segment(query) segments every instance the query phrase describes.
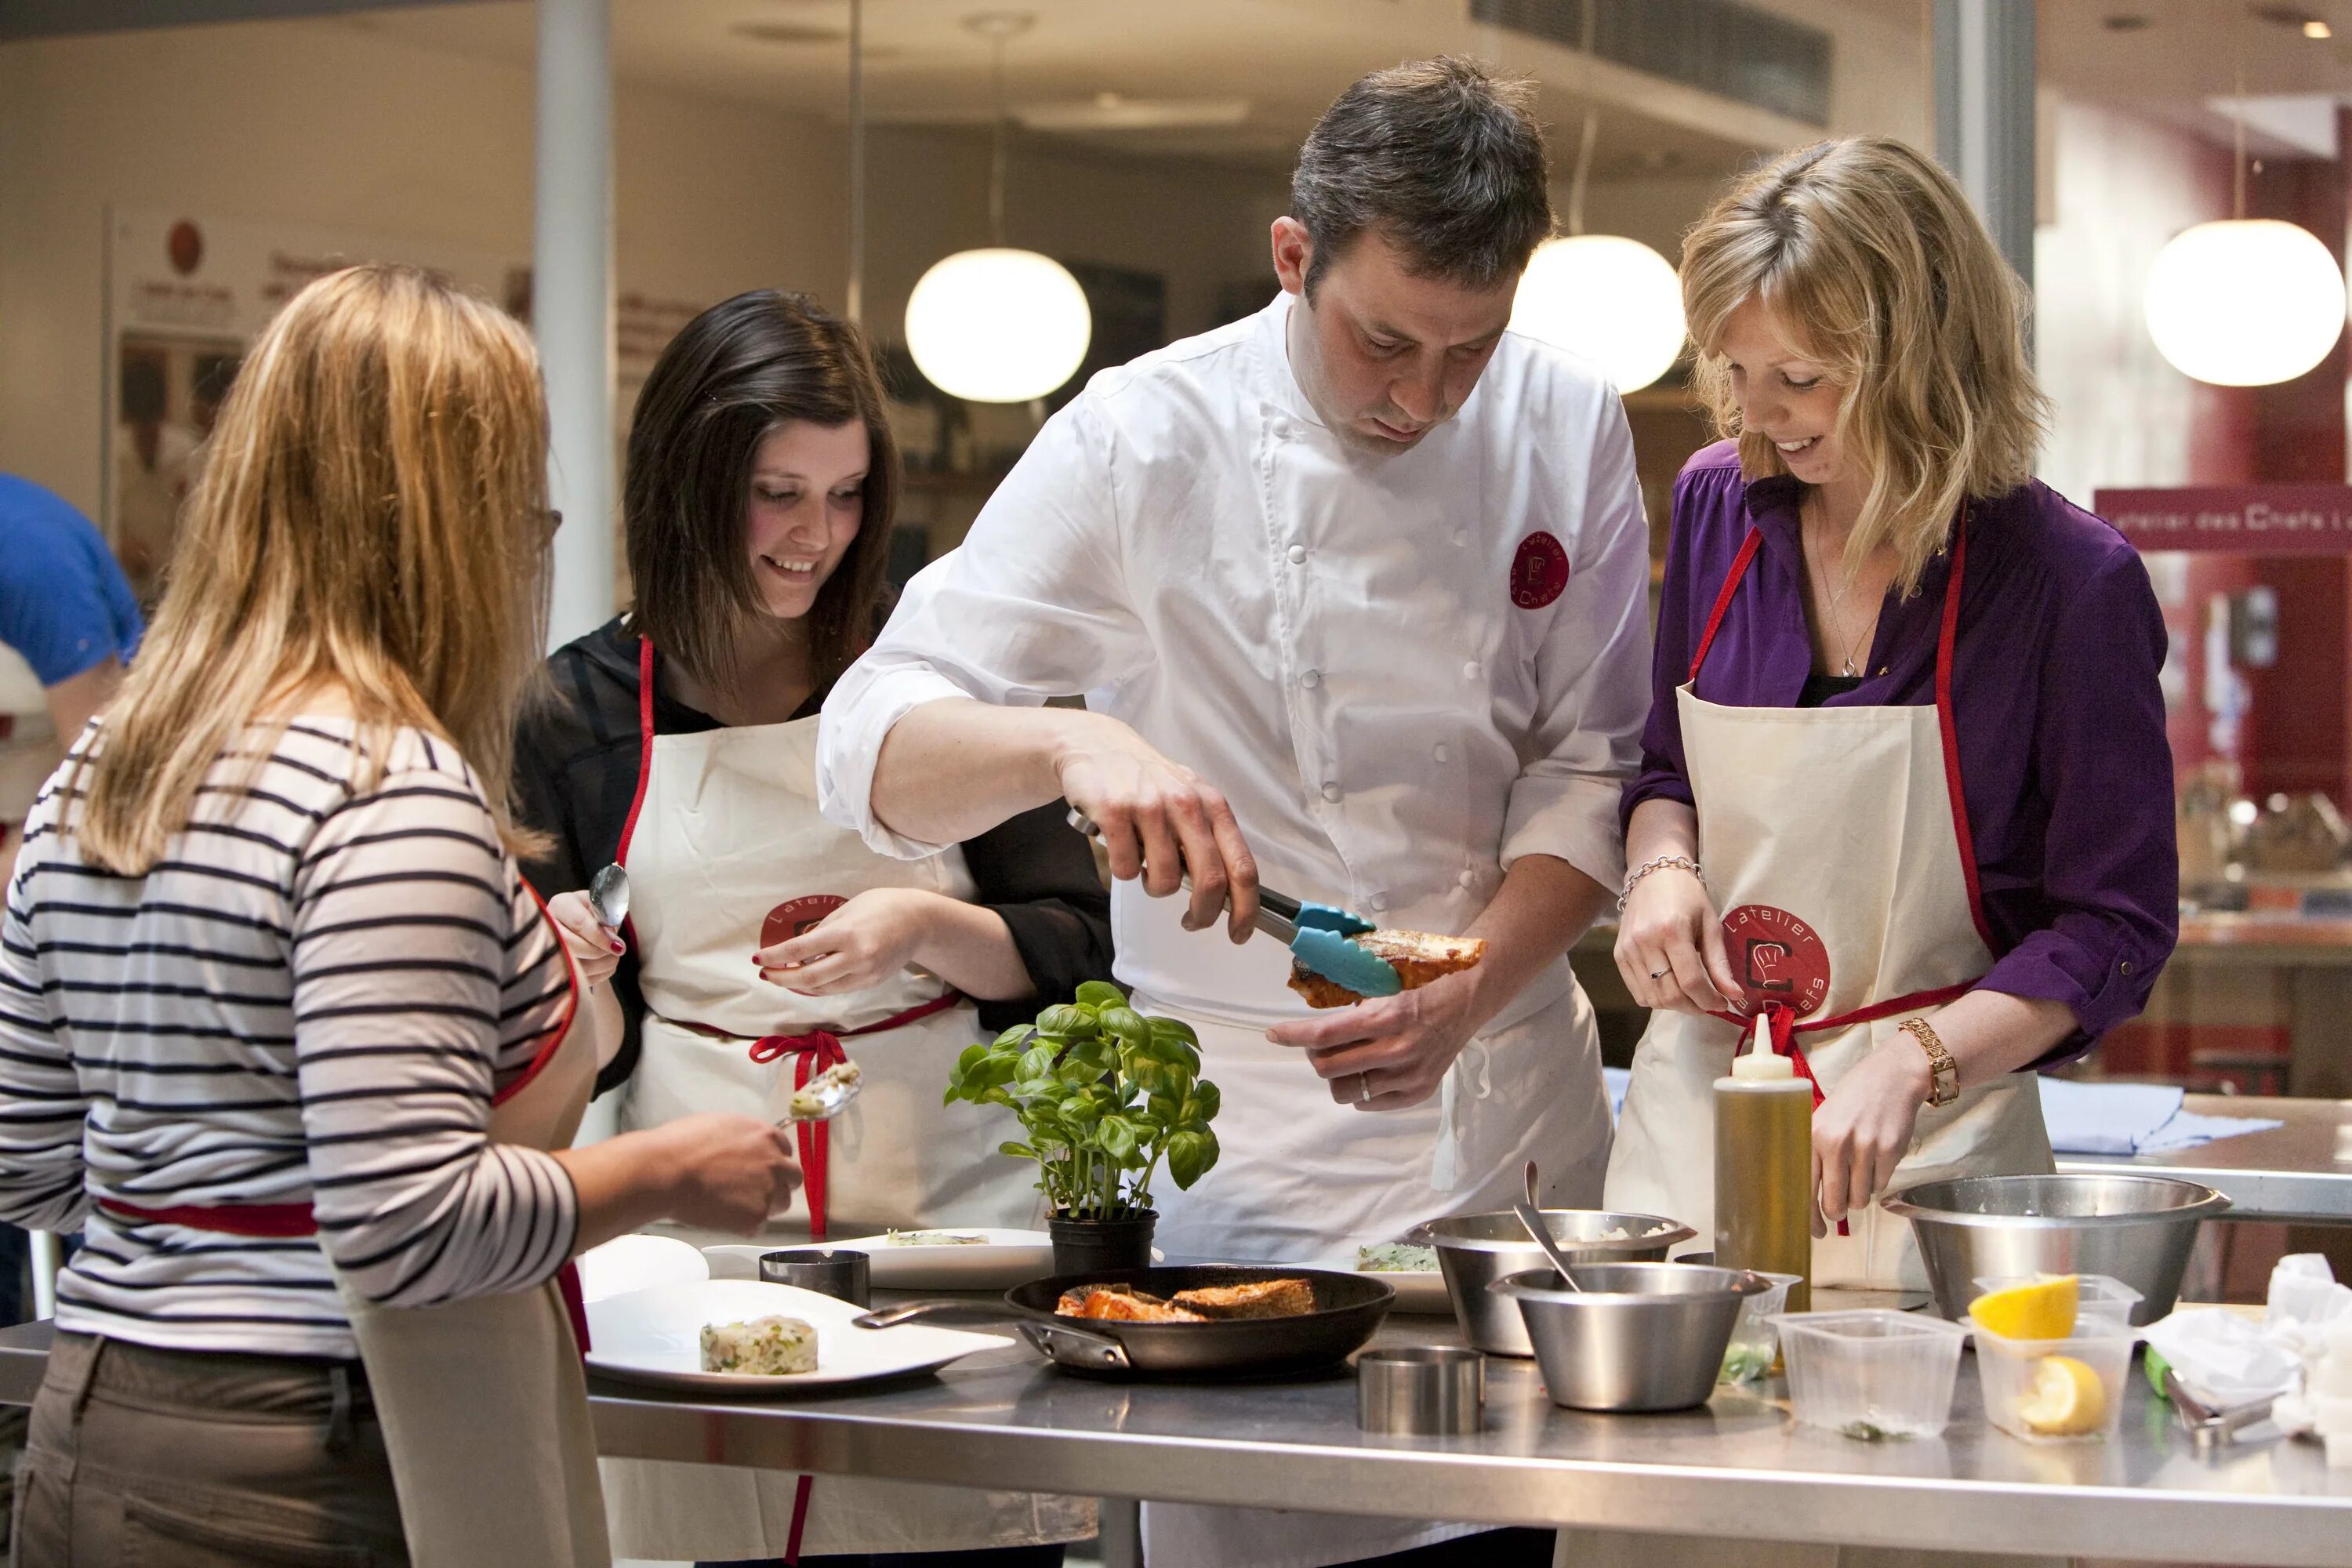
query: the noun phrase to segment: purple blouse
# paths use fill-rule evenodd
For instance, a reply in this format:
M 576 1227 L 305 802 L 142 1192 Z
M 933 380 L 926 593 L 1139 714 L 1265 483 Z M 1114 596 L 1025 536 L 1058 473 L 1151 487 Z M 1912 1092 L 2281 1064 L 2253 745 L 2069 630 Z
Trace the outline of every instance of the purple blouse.
M 2080 1056 L 2103 1033 L 2139 1013 L 2178 936 L 2178 878 L 2172 772 L 2158 675 L 2168 644 L 2159 609 L 2139 555 L 2113 528 L 2035 481 L 1992 500 L 1973 503 L 1952 676 L 1955 726 L 1985 916 L 1995 938 L 1996 962 L 1981 984 L 2010 994 L 2064 1002 L 2081 1027 L 2039 1067 Z M 1732 706 L 1795 707 L 1812 662 L 1803 604 L 1797 480 L 1782 475 L 1746 483 L 1730 442 L 1696 453 L 1676 480 L 1642 771 L 1624 791 L 1623 812 L 1655 796 L 1692 803 L 1675 699 L 1709 613 L 1752 522 L 1762 544 L 1727 608 L 1695 690 L 1705 700 Z M 1950 561 L 1943 554 L 1931 561 L 1917 595 L 1885 605 L 1862 686 L 1830 704 L 1932 705 L 1939 619 Z

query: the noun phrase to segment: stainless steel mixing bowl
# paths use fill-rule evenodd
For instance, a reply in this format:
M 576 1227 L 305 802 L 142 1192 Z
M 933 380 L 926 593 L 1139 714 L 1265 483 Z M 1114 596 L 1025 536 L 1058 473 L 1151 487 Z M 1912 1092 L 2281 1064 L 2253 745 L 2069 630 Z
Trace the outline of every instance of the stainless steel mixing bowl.
M 1713 1392 L 1743 1298 L 1769 1289 L 1769 1281 L 1751 1272 L 1653 1261 L 1579 1266 L 1575 1271 L 1581 1291 L 1565 1290 L 1550 1267 L 1518 1273 L 1495 1283 L 1489 1291 L 1521 1313 L 1550 1398 L 1559 1405 L 1595 1411 L 1638 1412 L 1684 1409 L 1704 1403 Z
M 1911 1222 L 1940 1314 L 1956 1321 L 1963 1319 L 1978 1277 L 2092 1272 L 2110 1276 L 2142 1292 L 2132 1322 L 2149 1323 L 2172 1312 L 2188 1258 L 2201 1222 L 2230 1208 L 2229 1199 L 2209 1186 L 2168 1178 L 2105 1173 L 1975 1177 L 1925 1183 L 1884 1200 L 1885 1210 Z
M 1512 1212 L 1503 1211 L 1429 1221 L 1405 1238 L 1411 1244 L 1434 1247 L 1462 1333 L 1471 1344 L 1490 1353 L 1526 1357 L 1534 1353 L 1522 1317 L 1513 1302 L 1489 1293 L 1488 1287 L 1502 1278 L 1533 1269 L 1549 1270 L 1549 1261 Z M 1668 1248 L 1695 1236 L 1691 1227 L 1661 1216 L 1616 1211 L 1543 1210 L 1549 1227 L 1581 1281 L 1586 1264 L 1664 1260 Z M 1612 1230 L 1626 1233 L 1621 1238 L 1602 1239 Z

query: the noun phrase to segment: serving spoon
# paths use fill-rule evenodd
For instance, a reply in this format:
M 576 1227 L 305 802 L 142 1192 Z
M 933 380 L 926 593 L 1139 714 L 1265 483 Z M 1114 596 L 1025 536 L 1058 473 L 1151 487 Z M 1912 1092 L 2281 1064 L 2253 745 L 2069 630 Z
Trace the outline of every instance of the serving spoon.
M 1530 1159 L 1524 1167 L 1525 1200 L 1515 1205 L 1515 1212 L 1523 1226 L 1544 1252 L 1569 1289 L 1579 1293 L 1582 1290 L 1537 1205 L 1538 1164 Z
M 630 887 L 628 875 L 622 865 L 613 862 L 596 872 L 590 884 L 588 898 L 600 923 L 608 930 L 617 931 L 626 919 L 630 905 Z

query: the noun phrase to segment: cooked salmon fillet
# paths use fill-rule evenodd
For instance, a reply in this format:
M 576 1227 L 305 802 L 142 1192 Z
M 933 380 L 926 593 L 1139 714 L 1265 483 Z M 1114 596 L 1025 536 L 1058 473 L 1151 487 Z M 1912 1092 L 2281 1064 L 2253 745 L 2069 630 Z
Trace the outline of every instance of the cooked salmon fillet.
M 1307 1315 L 1318 1310 L 1311 1282 L 1299 1279 L 1279 1279 L 1229 1286 L 1201 1288 L 1180 1292 L 1172 1299 L 1173 1304 L 1212 1319 L 1261 1319 Z
M 1056 1315 L 1087 1320 L 1150 1322 L 1197 1322 L 1208 1321 L 1203 1315 L 1163 1301 L 1141 1292 L 1128 1291 L 1116 1287 L 1083 1287 L 1065 1292 L 1057 1303 Z
M 1487 944 L 1484 939 L 1443 936 L 1424 932 L 1381 928 L 1356 937 L 1357 943 L 1395 966 L 1404 990 L 1417 989 L 1444 975 L 1472 968 L 1482 960 Z M 1288 984 L 1314 1008 L 1330 1008 L 1353 1005 L 1366 998 L 1295 961 Z

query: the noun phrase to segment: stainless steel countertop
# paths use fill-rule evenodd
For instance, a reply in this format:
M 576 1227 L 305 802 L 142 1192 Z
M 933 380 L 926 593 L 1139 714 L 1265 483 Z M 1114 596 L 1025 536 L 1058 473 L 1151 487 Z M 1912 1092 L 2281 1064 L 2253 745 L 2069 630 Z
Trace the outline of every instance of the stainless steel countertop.
M 1974 1365 L 1964 1358 L 1953 1424 L 1941 1439 L 1869 1445 L 1795 1426 L 1774 1383 L 1762 1396 L 1725 1389 L 1698 1412 L 1612 1417 L 1557 1410 L 1544 1398 L 1532 1363 L 1493 1361 L 1484 1433 L 1466 1438 L 1391 1438 L 1359 1432 L 1349 1375 L 1272 1384 L 1113 1384 L 1061 1374 L 1017 1347 L 971 1359 L 938 1376 L 867 1392 L 782 1403 L 719 1402 L 594 1381 L 591 1394 L 602 1453 L 1068 1493 L 1548 1526 L 1567 1523 L 1706 1535 L 2166 1561 L 2289 1565 L 2344 1564 L 2352 1551 L 2352 1473 L 2330 1475 L 2317 1446 L 2271 1439 L 2199 1457 L 2136 1377 L 2120 1439 L 2105 1445 L 2032 1447 L 1983 1424 Z M 45 1322 L 0 1331 L 0 1402 L 31 1399 L 50 1331 Z M 1456 1342 L 1451 1320 L 1395 1316 L 1378 1342 Z
M 2061 1155 L 2060 1171 L 2130 1170 L 2205 1183 L 2231 1198 L 2233 1207 L 2225 1219 L 2326 1223 L 2352 1223 L 2352 1159 L 2338 1162 L 2336 1154 L 2352 1126 L 2352 1101 L 2288 1098 L 2192 1094 L 2186 1098 L 2186 1110 L 2200 1114 L 2284 1121 L 2281 1128 L 2220 1140 L 2193 1150 L 2157 1156 L 2118 1157 Z

